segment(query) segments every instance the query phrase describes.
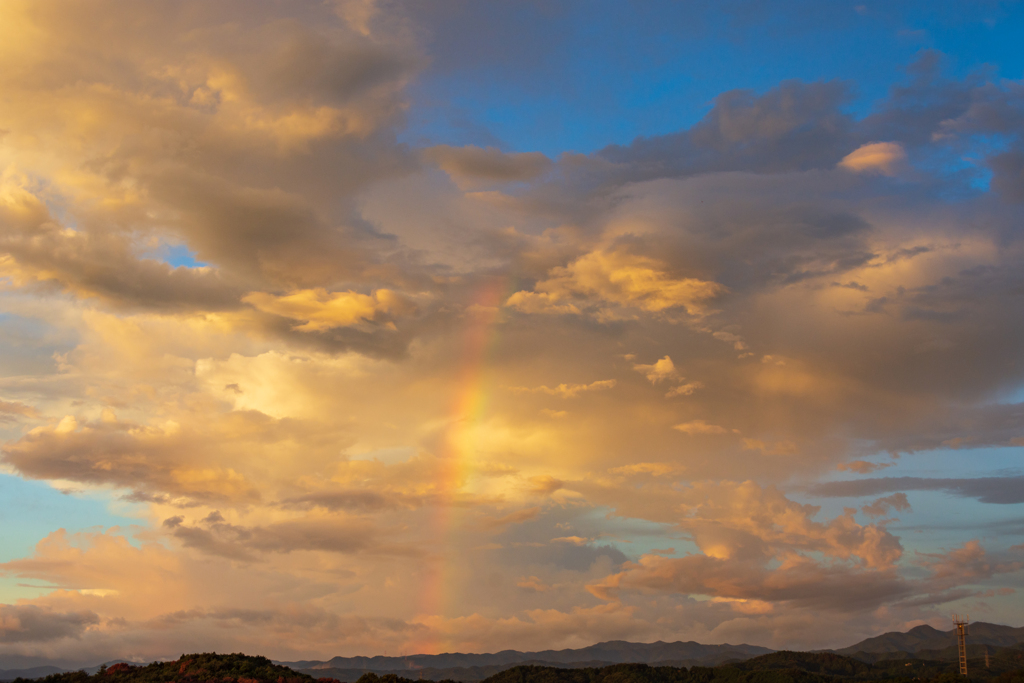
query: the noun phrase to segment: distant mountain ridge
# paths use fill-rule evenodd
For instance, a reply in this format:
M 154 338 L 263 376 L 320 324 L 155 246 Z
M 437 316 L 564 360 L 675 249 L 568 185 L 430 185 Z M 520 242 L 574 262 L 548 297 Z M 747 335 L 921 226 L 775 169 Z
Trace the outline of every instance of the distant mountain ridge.
M 410 672 L 437 680 L 449 678 L 459 681 L 478 681 L 518 665 L 545 666 L 559 668 L 603 667 L 612 664 L 645 664 L 676 667 L 713 666 L 729 662 L 739 662 L 776 652 L 768 648 L 745 644 L 704 645 L 693 641 L 679 642 L 632 643 L 625 641 L 607 641 L 584 648 L 527 652 L 508 650 L 495 653 L 447 653 L 435 655 L 420 654 L 398 657 L 337 657 L 324 661 L 273 662 L 313 676 L 355 680 L 363 672 L 409 676 Z M 955 633 L 923 625 L 904 632 L 890 632 L 864 640 L 845 648 L 827 651 L 872 663 L 888 660 L 947 660 L 955 657 Z M 985 657 L 984 647 L 1010 648 L 1021 643 L 1011 654 L 1015 661 L 1024 658 L 1024 628 L 977 622 L 969 625 L 968 647 L 972 657 Z M 43 660 L 13 655 L 8 660 L 0 659 L 0 682 L 20 676 L 30 678 L 82 668 L 59 660 Z M 776 653 L 784 659 L 793 653 Z M 92 674 L 99 666 L 85 668 Z
M 845 648 L 834 650 L 838 654 L 853 656 L 860 652 L 867 653 L 914 653 L 926 650 L 942 650 L 956 643 L 955 630 L 941 631 L 927 625 L 921 625 L 904 632 L 890 632 L 867 639 Z M 969 644 L 1008 647 L 1024 641 L 1024 626 L 1019 628 L 982 622 L 975 622 L 968 625 L 969 634 L 967 640 Z
M 704 660 L 725 654 L 730 658 L 745 658 L 774 652 L 768 648 L 744 644 L 704 645 L 693 641 L 668 643 L 660 641 L 653 643 L 632 643 L 625 641 L 607 641 L 583 648 L 532 652 L 509 650 L 493 653 L 447 653 L 435 655 L 418 654 L 401 657 L 376 656 L 372 657 L 335 657 L 326 661 L 279 662 L 296 670 L 342 669 L 372 671 L 386 671 L 507 666 L 530 662 L 544 662 L 552 664 L 563 664 L 587 662 L 624 663 L 652 663 L 673 660 Z

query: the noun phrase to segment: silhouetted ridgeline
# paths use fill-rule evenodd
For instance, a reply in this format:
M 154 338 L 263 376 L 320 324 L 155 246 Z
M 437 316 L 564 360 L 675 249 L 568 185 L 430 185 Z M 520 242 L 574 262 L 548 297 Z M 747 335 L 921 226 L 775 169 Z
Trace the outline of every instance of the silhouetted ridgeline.
M 939 651 L 955 645 L 955 630 L 941 631 L 927 625 L 922 625 L 905 632 L 891 632 L 864 640 L 856 644 L 836 651 L 840 654 L 856 656 L 861 653 L 883 654 L 888 653 L 918 653 L 924 651 Z M 1024 641 L 1024 627 L 1019 628 L 982 622 L 970 623 L 969 629 L 968 644 L 974 646 L 1010 647 Z
M 314 670 L 327 669 L 390 672 L 431 669 L 436 670 L 497 667 L 506 668 L 519 664 L 567 665 L 577 667 L 592 663 L 610 664 L 617 663 L 654 663 L 682 661 L 712 665 L 733 659 L 742 659 L 772 652 L 769 648 L 744 644 L 707 645 L 691 641 L 636 643 L 624 641 L 607 641 L 583 648 L 526 652 L 508 650 L 492 653 L 448 653 L 432 655 L 420 654 L 398 657 L 377 656 L 373 657 L 335 657 L 326 661 L 277 662 L 297 670 Z
M 236 654 L 226 654 L 206 653 L 202 654 L 184 655 L 177 661 L 157 662 L 142 666 L 135 666 L 125 663 L 118 663 L 108 667 L 100 667 L 98 671 L 91 675 L 83 671 L 68 672 L 52 674 L 40 679 L 17 678 L 16 681 L 36 680 L 51 683 L 224 683 L 316 683 L 316 679 L 286 667 L 275 664 L 265 657 Z
M 628 663 L 597 667 L 570 668 L 546 666 L 518 665 L 484 679 L 482 683 L 853 683 L 859 681 L 878 683 L 909 683 L 913 681 L 929 683 L 965 683 L 957 673 L 955 663 L 925 660 L 887 660 L 874 664 L 832 653 L 808 653 L 783 651 L 713 667 L 652 666 L 641 663 Z M 339 683 L 338 679 L 323 677 L 318 679 L 272 662 L 266 658 L 241 655 L 196 654 L 183 656 L 177 661 L 138 666 L 121 663 L 103 668 L 91 675 L 83 671 L 52 674 L 40 680 L 46 683 Z M 1001 648 L 996 658 L 990 657 L 991 668 L 985 668 L 982 661 L 971 661 L 968 668 L 974 671 L 970 679 L 989 683 L 1024 683 L 1024 667 L 1011 668 L 1014 654 L 1024 653 L 1023 648 Z M 427 679 L 365 672 L 348 683 L 421 683 Z M 439 683 L 454 683 L 445 679 Z

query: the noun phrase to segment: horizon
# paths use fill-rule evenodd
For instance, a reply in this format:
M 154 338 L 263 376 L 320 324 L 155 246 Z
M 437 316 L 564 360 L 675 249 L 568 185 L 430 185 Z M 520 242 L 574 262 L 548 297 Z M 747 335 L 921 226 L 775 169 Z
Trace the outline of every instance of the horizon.
M 0 5 L 0 661 L 156 658 L 170 652 L 249 651 L 283 662 L 370 652 L 481 652 L 577 649 L 602 641 L 748 643 L 776 650 L 829 649 L 922 624 L 943 630 L 953 612 L 1010 624 L 1024 611 L 1024 157 L 1024 2 L 847 2 L 532 0 L 159 0 L 8 0 Z
M 303 663 L 328 663 L 335 659 L 407 659 L 411 657 L 439 657 L 447 655 L 461 655 L 484 656 L 501 654 L 505 652 L 516 652 L 522 654 L 537 654 L 545 652 L 560 652 L 586 650 L 590 648 L 613 643 L 623 643 L 629 645 L 657 645 L 694 644 L 711 647 L 756 647 L 776 652 L 782 652 L 752 643 L 698 643 L 694 641 L 654 641 L 650 642 L 636 641 L 611 640 L 596 643 L 578 648 L 565 648 L 558 650 L 521 651 L 515 650 L 504 650 L 492 652 L 456 652 L 420 653 L 393 655 L 382 654 L 368 655 L 332 656 L 320 659 L 306 659 L 290 661 L 267 658 L 277 663 L 285 665 Z M 189 654 L 184 653 L 176 657 L 169 655 L 152 660 L 138 659 L 134 660 L 124 659 L 115 659 L 80 666 L 87 669 L 122 662 L 134 664 L 174 661 Z M 981 624 L 1021 628 L 1003 624 L 991 624 L 987 622 L 972 622 L 972 624 Z M 218 653 L 213 651 L 209 654 L 242 654 L 248 656 L 261 656 L 241 652 L 235 653 Z M 833 648 L 819 651 L 834 651 L 855 646 L 860 642 L 841 648 Z M 927 624 L 920 624 L 910 628 L 907 632 L 921 627 L 934 628 Z M 18 667 L 24 669 L 44 668 L 47 663 L 28 667 Z M 865 640 L 891 634 L 905 632 L 887 632 L 870 637 Z M 19 668 L 2 669 L 8 671 L 17 671 Z M 948 632 L 954 634 L 955 627 Z M 935 629 L 943 633 L 947 632 Z

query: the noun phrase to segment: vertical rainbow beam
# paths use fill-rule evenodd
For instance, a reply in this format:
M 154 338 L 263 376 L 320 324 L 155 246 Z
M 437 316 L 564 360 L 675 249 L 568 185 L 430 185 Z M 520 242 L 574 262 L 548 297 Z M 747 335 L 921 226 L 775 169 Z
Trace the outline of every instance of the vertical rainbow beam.
M 438 561 L 426 569 L 420 600 L 419 614 L 435 629 L 442 626 L 445 610 L 458 598 L 452 570 L 459 559 L 453 555 L 461 524 L 458 513 L 461 493 L 473 472 L 477 457 L 477 446 L 474 442 L 474 428 L 483 415 L 487 405 L 486 376 L 486 361 L 496 339 L 495 326 L 506 292 L 506 278 L 494 278 L 480 287 L 467 311 L 455 397 L 450 412 L 449 423 L 441 443 L 439 474 L 436 484 L 437 495 L 432 536 L 438 540 Z M 437 630 L 426 639 L 413 645 L 419 652 L 439 652 L 450 643 Z

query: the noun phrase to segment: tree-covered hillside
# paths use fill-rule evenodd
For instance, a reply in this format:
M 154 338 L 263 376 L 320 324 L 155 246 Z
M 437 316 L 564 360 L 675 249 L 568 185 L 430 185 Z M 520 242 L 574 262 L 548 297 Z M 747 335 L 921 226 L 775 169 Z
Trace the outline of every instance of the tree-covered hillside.
M 568 668 L 526 665 L 514 667 L 485 678 L 482 683 L 861 683 L 1024 683 L 1024 670 L 1011 655 L 995 658 L 996 667 L 985 668 L 982 661 L 969 661 L 970 677 L 966 680 L 958 675 L 955 663 L 932 660 L 886 660 L 872 664 L 833 653 L 812 653 L 783 651 L 713 667 L 652 666 L 645 664 L 618 664 L 601 667 Z M 182 656 L 179 660 L 139 666 L 119 663 L 90 675 L 83 671 L 55 674 L 36 680 L 42 683 L 342 683 L 336 679 L 313 677 L 273 663 L 269 659 L 238 654 L 222 655 L 209 653 Z M 423 679 L 367 672 L 347 683 L 430 683 Z M 29 683 L 24 679 L 17 679 L 15 683 Z M 455 683 L 446 679 L 439 683 Z
M 314 683 L 316 679 L 283 666 L 275 665 L 265 657 L 240 654 L 226 654 L 205 653 L 181 656 L 177 661 L 157 662 L 143 666 L 135 666 L 124 663 L 118 663 L 101 669 L 91 676 L 83 671 L 54 674 L 35 680 L 45 683 Z M 27 679 L 15 679 L 19 683 L 27 683 Z

